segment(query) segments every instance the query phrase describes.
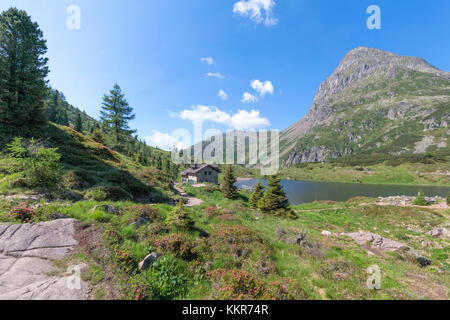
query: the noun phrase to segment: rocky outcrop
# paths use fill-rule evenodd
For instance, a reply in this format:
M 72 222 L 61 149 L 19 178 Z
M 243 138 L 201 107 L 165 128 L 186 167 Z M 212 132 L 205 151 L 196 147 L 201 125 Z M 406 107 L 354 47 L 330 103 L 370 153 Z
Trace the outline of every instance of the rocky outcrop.
M 357 243 L 361 246 L 368 248 L 369 252 L 372 249 L 387 252 L 401 252 L 406 256 L 411 257 L 419 264 L 424 267 L 429 265 L 433 262 L 422 255 L 414 249 L 405 245 L 401 243 L 381 236 L 370 232 L 362 231 L 344 234 L 342 234 L 350 237 Z
M 351 51 L 343 58 L 333 74 L 321 84 L 316 94 L 311 107 L 304 118 L 282 132 L 280 136 L 282 148 L 280 152 L 283 158 L 282 163 L 287 166 L 305 162 L 321 162 L 331 158 L 336 158 L 351 154 L 374 152 L 380 148 L 393 154 L 397 154 L 409 152 L 424 153 L 429 146 L 434 145 L 429 132 L 447 127 L 449 121 L 443 108 L 450 103 L 448 88 L 450 84 L 450 73 L 439 70 L 421 58 L 402 56 L 376 49 L 359 47 Z M 399 127 L 405 127 L 412 131 L 399 134 L 394 130 Z M 437 148 L 442 148 L 448 145 L 448 141 L 436 141 Z M 367 135 L 371 136 L 374 141 L 367 141 Z M 424 131 L 428 137 L 423 141 Z M 395 148 L 388 148 L 392 144 Z
M 75 275 L 68 275 L 61 277 L 47 275 L 51 273 L 60 273 L 64 270 L 59 270 L 52 261 L 62 259 L 73 250 L 78 243 L 73 237 L 75 219 L 59 219 L 54 221 L 34 224 L 0 224 L 0 300 L 80 300 L 85 299 L 88 286 Z M 71 270 L 75 271 L 79 268 L 74 266 Z

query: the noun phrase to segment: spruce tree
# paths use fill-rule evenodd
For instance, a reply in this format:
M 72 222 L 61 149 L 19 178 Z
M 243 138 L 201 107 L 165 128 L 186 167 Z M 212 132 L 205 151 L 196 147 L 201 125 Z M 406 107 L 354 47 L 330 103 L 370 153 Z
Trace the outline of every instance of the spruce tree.
M 236 198 L 238 194 L 238 193 L 237 189 L 235 185 L 236 181 L 236 177 L 235 177 L 232 165 L 227 165 L 225 169 L 224 176 L 223 191 L 225 195 L 226 198 L 231 199 Z
M 76 116 L 74 129 L 78 132 L 82 133 L 83 125 L 82 121 L 81 114 L 78 112 Z
M 253 208 L 257 208 L 259 200 L 264 196 L 264 187 L 260 180 L 259 179 L 257 183 L 254 187 L 253 192 L 249 200 L 250 206 Z
M 269 177 L 268 182 L 268 187 L 263 197 L 258 201 L 258 207 L 262 212 L 270 214 L 277 216 L 295 219 L 297 218 L 289 204 L 288 200 L 284 191 L 280 183 L 280 179 L 275 175 Z
M 129 121 L 134 119 L 133 109 L 129 105 L 119 85 L 115 84 L 109 95 L 104 95 L 102 104 L 101 117 L 102 122 L 105 127 L 106 128 L 111 130 L 114 136 L 116 144 L 120 145 L 125 142 L 127 137 L 136 132 L 136 130 L 130 130 L 128 123 Z
M 45 101 L 48 96 L 46 76 L 47 77 L 49 70 L 47 66 L 48 59 L 44 57 L 47 50 L 46 41 L 37 23 L 31 21 L 31 17 L 27 15 L 25 11 L 11 8 L 0 14 L 0 122 L 15 126 L 37 126 L 45 124 L 46 119 L 45 108 Z

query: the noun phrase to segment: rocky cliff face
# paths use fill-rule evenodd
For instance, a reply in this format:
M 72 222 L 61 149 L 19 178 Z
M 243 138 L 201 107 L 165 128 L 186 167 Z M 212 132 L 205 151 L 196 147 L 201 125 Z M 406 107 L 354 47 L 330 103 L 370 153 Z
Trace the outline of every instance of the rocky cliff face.
M 304 118 L 281 133 L 281 145 L 282 163 L 286 166 L 304 162 L 320 162 L 329 159 L 351 154 L 389 153 L 394 154 L 431 151 L 438 148 L 448 148 L 449 139 L 448 124 L 450 117 L 450 73 L 439 70 L 420 58 L 406 57 L 375 49 L 365 48 L 358 48 L 349 52 L 342 60 L 334 73 L 321 84 L 310 109 Z

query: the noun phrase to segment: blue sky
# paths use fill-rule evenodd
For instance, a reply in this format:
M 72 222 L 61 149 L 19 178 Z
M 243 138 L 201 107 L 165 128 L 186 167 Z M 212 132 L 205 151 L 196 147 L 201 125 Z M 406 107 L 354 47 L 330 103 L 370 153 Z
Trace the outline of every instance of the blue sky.
M 252 128 L 284 129 L 299 120 L 307 111 L 321 82 L 332 73 L 342 58 L 349 50 L 361 46 L 373 47 L 403 55 L 419 56 L 441 69 L 450 71 L 450 1 L 388 0 L 346 0 L 340 1 L 318 0 L 145 0 L 1 0 L 0 7 L 2 11 L 12 6 L 26 10 L 41 27 L 47 40 L 51 85 L 65 94 L 69 102 L 97 118 L 103 94 L 109 91 L 116 82 L 121 86 L 136 114 L 136 119 L 131 124 L 142 138 L 147 137 L 150 144 L 162 146 L 170 141 L 169 135 L 177 128 L 193 129 L 192 120 L 204 119 L 204 129 L 213 127 L 222 130 L 229 128 L 245 129 Z M 369 30 L 366 26 L 367 15 L 366 10 L 369 5 L 378 5 L 381 10 L 382 30 Z M 65 24 L 69 16 L 66 11 L 70 5 L 77 5 L 81 11 L 81 29 L 69 30 Z M 248 102 L 242 102 L 245 92 Z

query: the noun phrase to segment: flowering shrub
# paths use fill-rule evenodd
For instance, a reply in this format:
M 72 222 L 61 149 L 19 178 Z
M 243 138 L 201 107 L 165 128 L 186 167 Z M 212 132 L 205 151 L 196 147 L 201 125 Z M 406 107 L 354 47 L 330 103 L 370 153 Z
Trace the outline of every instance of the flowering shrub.
M 8 215 L 7 213 L 7 218 L 11 218 L 15 220 L 17 220 L 23 223 L 29 223 L 34 222 L 39 220 L 40 215 L 38 211 L 34 209 L 30 208 L 28 208 L 24 205 L 21 205 L 17 207 L 11 210 L 11 211 Z
M 117 246 L 113 249 L 113 258 L 118 266 L 124 271 L 127 273 L 131 273 L 137 268 L 137 264 L 132 255 L 130 252 L 130 247 L 123 249 Z
M 129 291 L 128 295 L 130 300 L 148 300 L 152 299 L 152 289 L 151 287 L 146 280 L 144 276 L 140 275 L 135 275 L 137 276 L 133 276 L 128 279 L 128 285 Z
M 218 269 L 208 273 L 212 280 L 217 281 L 215 287 L 215 299 L 228 300 L 294 300 L 299 290 L 294 289 L 292 283 L 289 279 L 285 279 L 288 284 L 284 284 L 280 281 L 268 283 L 248 272 L 243 270 L 228 270 Z
M 238 256 L 243 256 L 248 254 L 252 251 L 255 250 L 263 255 L 270 255 L 270 249 L 262 238 L 254 231 L 241 225 L 230 225 L 220 224 L 215 229 L 211 241 L 215 250 L 228 251 L 231 249 L 232 252 Z
M 151 221 L 155 221 L 159 219 L 160 217 L 160 212 L 158 208 L 155 208 L 149 205 L 143 205 L 141 206 L 134 206 L 130 207 L 130 209 L 137 212 L 140 218 L 141 217 L 146 217 L 147 219 Z
M 236 220 L 236 216 L 233 214 L 223 214 L 219 216 L 218 215 L 218 219 L 223 222 L 230 222 Z
M 104 232 L 103 235 L 104 240 L 110 245 L 117 245 L 122 239 L 121 235 L 110 225 L 109 225 Z
M 209 207 L 205 209 L 205 214 L 208 218 L 219 215 L 219 211 L 217 207 L 213 206 Z
M 175 254 L 176 256 L 188 261 L 197 259 L 203 256 L 202 252 L 203 253 L 206 249 L 207 245 L 206 241 L 202 240 L 194 241 L 189 238 L 186 234 L 180 233 L 174 233 L 167 235 L 156 235 L 150 240 L 150 244 L 155 248 L 161 252 L 165 252 L 169 251 Z

